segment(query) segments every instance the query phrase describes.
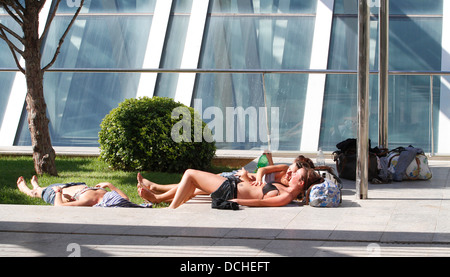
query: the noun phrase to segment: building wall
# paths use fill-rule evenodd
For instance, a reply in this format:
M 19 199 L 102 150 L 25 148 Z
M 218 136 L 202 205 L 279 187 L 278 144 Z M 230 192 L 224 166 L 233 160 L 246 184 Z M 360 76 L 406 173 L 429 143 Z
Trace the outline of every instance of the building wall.
M 318 74 L 294 73 L 289 70 L 357 70 L 357 0 L 135 0 L 131 1 L 87 0 L 83 10 L 67 38 L 54 68 L 79 69 L 111 69 L 108 73 L 67 72 L 63 73 L 49 72 L 45 75 L 45 92 L 53 144 L 57 146 L 97 146 L 99 126 L 104 116 L 126 98 L 153 96 L 169 97 L 196 108 L 215 133 L 218 147 L 222 149 L 252 150 L 270 148 L 274 151 L 313 152 L 320 148 L 332 152 L 339 141 L 356 136 L 357 96 L 357 80 L 354 74 Z M 433 77 L 433 95 L 430 95 L 430 76 L 411 76 L 406 74 L 390 76 L 389 117 L 389 148 L 411 144 L 428 152 L 449 153 L 444 144 L 447 118 L 445 108 L 450 100 L 440 93 L 447 89 L 445 78 Z M 390 71 L 447 71 L 450 58 L 445 49 L 450 48 L 443 35 L 448 28 L 449 16 L 443 9 L 444 1 L 390 0 Z M 30 145 L 24 105 L 24 81 L 20 74 L 0 72 L 0 146 Z M 62 2 L 43 48 L 44 60 L 50 58 L 75 9 L 67 0 Z M 373 146 L 377 144 L 378 130 L 378 92 L 377 75 L 371 75 L 370 134 Z M 378 22 L 376 1 L 372 1 L 371 36 L 371 70 L 378 68 Z M 126 69 L 156 69 L 235 70 L 227 73 L 127 73 L 114 71 Z M 0 41 L 0 68 L 14 68 L 14 63 L 5 44 Z M 0 10 L 0 23 L 15 28 L 8 16 Z M 237 73 L 241 70 L 268 71 L 265 73 Z

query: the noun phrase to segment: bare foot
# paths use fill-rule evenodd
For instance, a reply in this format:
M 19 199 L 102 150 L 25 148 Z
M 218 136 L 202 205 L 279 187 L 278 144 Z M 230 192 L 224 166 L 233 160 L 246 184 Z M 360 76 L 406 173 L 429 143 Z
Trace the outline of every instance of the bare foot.
M 154 194 L 145 186 L 141 184 L 138 184 L 137 187 L 138 192 L 139 196 L 145 200 L 149 201 L 153 203 L 159 203 Z
M 153 193 L 156 194 L 158 193 L 156 189 L 155 190 L 156 184 L 144 178 L 141 174 L 142 173 L 138 173 L 137 176 L 137 180 L 139 184 L 143 186 L 149 190 Z
M 38 180 L 36 176 L 34 174 L 31 180 L 31 183 L 34 189 L 39 188 Z
M 33 196 L 32 192 L 31 191 L 27 185 L 23 177 L 21 176 L 20 176 L 17 181 L 17 185 L 19 190 L 23 193 L 29 196 Z
M 144 183 L 144 179 L 140 172 L 138 173 L 137 174 L 137 178 L 138 184 L 140 184 L 144 186 L 145 186 Z

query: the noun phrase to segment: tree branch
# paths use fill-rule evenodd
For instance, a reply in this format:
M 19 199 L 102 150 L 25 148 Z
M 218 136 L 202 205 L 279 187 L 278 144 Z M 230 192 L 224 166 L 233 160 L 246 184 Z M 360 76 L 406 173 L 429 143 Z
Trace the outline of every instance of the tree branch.
M 7 28 L 2 24 L 0 24 L 0 38 L 4 40 L 8 45 L 10 47 L 11 47 L 21 55 L 22 55 L 25 53 L 17 47 L 7 36 L 5 32 L 5 30 L 9 32 L 8 33 L 12 32 L 13 36 L 19 39 L 19 41 L 23 43 L 24 39 L 19 36 Z
M 61 0 L 58 0 L 54 9 L 51 13 L 50 16 L 50 18 L 46 25 L 43 33 L 40 39 L 40 41 L 41 45 L 42 45 L 44 38 L 45 40 L 46 35 L 48 32 L 55 17 L 57 11 L 59 7 Z
M 16 54 L 16 52 L 23 56 L 24 52 L 16 47 L 7 37 L 5 32 L 2 27 L 1 29 L 0 27 L 0 38 L 4 40 L 8 45 L 13 55 L 13 57 L 18 68 L 23 74 L 25 74 L 25 70 L 23 68 L 20 64 L 19 60 Z
M 0 3 L 4 9 L 21 27 L 23 27 L 23 23 L 22 19 L 24 19 L 23 15 L 20 15 L 23 17 L 19 18 L 10 10 L 9 5 L 2 1 Z M 7 2 L 9 2 L 8 0 Z
M 2 28 L 2 29 L 10 34 L 18 40 L 23 44 L 25 43 L 25 42 L 24 38 L 20 36 L 16 33 L 7 27 L 0 23 L 0 28 Z
M 12 1 L 10 5 L 21 19 L 23 22 L 24 18 L 24 14 L 25 10 L 22 6 L 19 1 L 15 0 L 17 1 Z
M 18 8 L 24 13 L 25 11 L 25 7 L 23 7 L 21 3 L 19 2 L 21 1 L 14 1 Z
M 58 46 L 56 50 L 53 58 L 50 63 L 46 65 L 43 69 L 43 71 L 45 71 L 51 67 L 55 62 L 59 54 L 63 43 L 69 31 L 73 25 L 81 10 L 84 4 L 85 0 L 82 0 L 81 3 L 73 17 L 71 21 L 60 40 Z

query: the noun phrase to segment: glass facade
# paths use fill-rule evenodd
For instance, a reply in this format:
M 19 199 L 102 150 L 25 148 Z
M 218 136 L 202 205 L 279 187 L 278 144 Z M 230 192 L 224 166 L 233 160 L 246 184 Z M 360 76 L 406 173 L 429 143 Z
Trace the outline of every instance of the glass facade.
M 15 76 L 15 73 L 7 72 L 9 73 L 0 73 L 0 127 L 1 127 L 4 117 L 5 112 Z M 14 60 L 10 50 L 7 44 L 4 40 L 0 39 L 0 68 L 15 68 L 16 64 Z M 21 29 L 15 23 L 4 11 L 0 10 L 0 23 L 13 30 L 17 32 Z
M 416 0 L 400 1 L 391 1 L 390 11 L 389 64 L 389 69 L 393 71 L 441 71 L 443 1 L 426 2 Z M 431 129 L 439 125 L 432 126 L 430 103 L 432 100 L 435 107 L 433 117 L 438 119 L 440 84 L 438 78 L 434 78 L 434 98 L 430 99 L 430 76 L 390 76 L 389 99 L 389 144 L 390 148 L 412 144 L 429 152 L 431 151 Z M 320 140 L 320 144 L 324 149 L 333 150 L 336 144 L 350 137 L 356 137 L 357 117 L 357 80 L 355 75 L 334 75 L 327 78 Z M 358 30 L 357 5 L 356 1 L 339 0 L 335 2 L 335 11 L 330 49 L 328 69 L 341 70 L 357 70 L 357 56 Z M 376 75 L 371 75 L 370 101 L 370 136 L 373 147 L 378 140 L 378 79 Z M 371 29 L 371 70 L 377 71 L 378 67 L 378 12 L 377 8 L 372 8 Z
M 357 79 L 355 74 L 339 75 L 328 74 L 324 82 L 322 117 L 312 119 L 304 112 L 308 96 L 317 92 L 307 90 L 313 80 L 310 74 L 272 71 L 309 70 L 319 54 L 328 58 L 327 65 L 320 69 L 339 70 L 357 70 L 358 21 L 357 0 L 96 0 L 86 0 L 82 12 L 69 33 L 53 68 L 66 69 L 106 69 L 112 71 L 99 73 L 65 72 L 46 72 L 44 86 L 53 146 L 98 146 L 99 123 L 107 113 L 125 99 L 137 97 L 141 81 L 150 74 L 118 72 L 127 69 L 139 70 L 146 67 L 144 62 L 150 45 L 155 43 L 150 36 L 153 27 L 166 30 L 160 38 L 163 48 L 158 60 L 159 69 L 199 68 L 203 71 L 192 76 L 193 87 L 186 86 L 180 77 L 183 73 L 158 73 L 154 86 L 144 88 L 145 95 L 171 97 L 178 101 L 181 93 L 189 96 L 188 103 L 198 109 L 213 131 L 219 149 L 253 150 L 267 148 L 270 134 L 273 151 L 310 152 L 318 149 L 302 149 L 302 139 L 312 130 L 303 130 L 305 120 L 314 120 L 320 126 L 317 147 L 333 152 L 340 141 L 356 136 L 357 118 Z M 442 43 L 444 15 L 443 0 L 432 1 L 412 0 L 390 0 L 390 71 L 441 71 L 444 57 Z M 441 81 L 439 77 L 433 78 L 433 95 L 430 94 L 430 76 L 391 75 L 389 79 L 389 148 L 412 144 L 429 152 L 438 149 L 439 116 Z M 50 60 L 75 9 L 62 1 L 43 47 L 43 65 Z M 373 147 L 378 141 L 378 77 L 373 73 L 370 84 L 370 136 Z M 9 97 L 14 91 L 15 73 L 0 73 L 0 126 L 7 116 L 5 112 Z M 371 20 L 371 71 L 378 69 L 378 8 L 373 6 Z M 26 120 L 26 111 L 22 105 L 23 112 L 14 140 L 14 145 L 31 145 Z M 324 3 L 331 4 L 331 24 L 329 33 L 317 34 L 324 23 L 316 19 L 323 10 Z M 0 68 L 14 68 L 15 64 L 5 42 L 0 41 Z M 155 16 L 164 11 L 157 9 L 159 1 L 170 1 L 171 7 L 167 12 L 167 26 L 153 25 Z M 329 36 L 329 52 L 314 54 L 315 36 Z M 193 10 L 206 4 L 202 28 L 193 29 Z M 187 66 L 183 63 L 187 56 L 196 56 L 193 45 L 199 45 L 199 56 L 195 63 Z M 0 10 L 0 23 L 8 26 L 11 22 L 7 14 Z M 192 41 L 192 37 L 199 37 L 199 41 Z M 268 71 L 263 74 L 255 71 Z M 239 73 L 246 70 L 254 72 Z
M 128 1 L 92 0 L 85 2 L 82 12 L 66 38 L 58 58 L 52 68 L 104 68 L 108 69 L 141 68 L 144 56 L 156 1 Z M 98 146 L 98 133 L 100 129 L 99 124 L 104 117 L 123 100 L 135 97 L 140 77 L 138 74 L 110 73 L 51 73 L 47 72 L 44 79 L 44 89 L 50 123 L 50 129 L 53 146 Z M 43 64 L 51 60 L 61 37 L 71 20 L 74 8 L 70 8 L 62 3 L 46 38 L 43 55 Z M 29 132 L 26 123 L 25 114 L 16 140 L 17 145 L 25 145 L 30 144 Z
M 305 1 L 242 1 L 216 0 L 211 3 L 205 34 L 200 64 L 201 69 L 309 69 L 314 29 L 317 0 Z M 279 150 L 299 150 L 302 129 L 299 123 L 303 121 L 303 113 L 308 75 L 288 74 L 274 74 L 266 76 L 265 82 L 267 95 L 264 97 L 262 74 L 201 74 L 197 79 L 194 99 L 202 99 L 203 108 L 214 106 L 225 112 L 227 107 L 241 107 L 246 110 L 255 107 L 265 107 L 265 101 L 269 112 L 274 107 L 284 107 L 280 110 L 279 119 Z M 222 131 L 223 137 L 219 139 L 218 147 L 230 149 L 251 149 L 257 147 L 264 147 L 264 141 L 261 137 L 254 142 L 249 138 L 254 134 L 247 132 L 245 136 L 245 142 L 239 142 L 237 137 L 238 129 L 234 138 L 229 136 L 229 128 Z M 224 128 L 241 124 L 251 124 L 241 121 L 234 124 L 223 124 Z M 258 122 L 261 116 L 258 109 Z

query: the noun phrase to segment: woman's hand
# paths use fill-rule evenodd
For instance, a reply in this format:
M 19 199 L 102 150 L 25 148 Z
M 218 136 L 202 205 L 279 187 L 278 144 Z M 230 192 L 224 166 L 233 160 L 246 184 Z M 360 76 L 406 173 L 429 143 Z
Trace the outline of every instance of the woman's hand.
M 254 181 L 250 184 L 253 186 L 261 186 L 265 183 L 262 181 Z
M 248 172 L 244 167 L 240 169 L 240 171 L 239 169 L 235 175 L 240 177 L 243 176 L 248 176 Z
M 105 182 L 104 183 L 100 183 L 96 185 L 96 188 L 101 188 L 103 189 L 108 188 L 112 189 L 112 187 L 114 187 L 111 183 Z
M 57 193 L 59 192 L 62 193 L 62 188 L 60 186 L 56 186 L 52 188 L 56 194 Z
M 249 174 L 249 172 L 244 168 L 240 168 L 242 169 L 238 170 L 236 174 L 234 175 L 240 177 L 240 179 L 244 181 L 249 182 L 255 181 L 255 178 Z

